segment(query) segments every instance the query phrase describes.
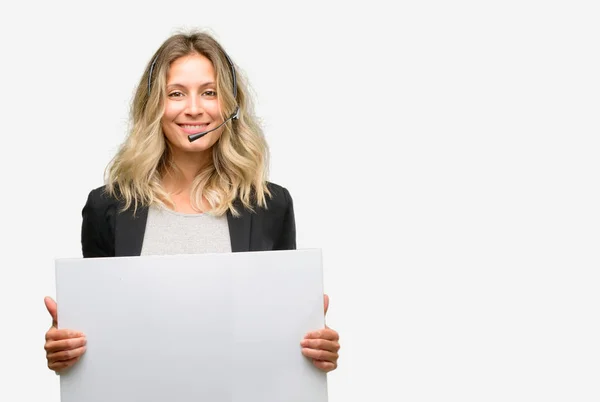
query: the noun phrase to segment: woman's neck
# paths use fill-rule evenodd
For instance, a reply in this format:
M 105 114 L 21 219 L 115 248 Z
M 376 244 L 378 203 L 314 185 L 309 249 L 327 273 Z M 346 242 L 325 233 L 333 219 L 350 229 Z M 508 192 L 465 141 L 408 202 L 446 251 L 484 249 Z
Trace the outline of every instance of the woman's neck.
M 197 175 L 203 168 L 212 163 L 212 155 L 210 150 L 202 152 L 179 152 L 175 150 L 171 154 L 172 161 L 177 168 L 177 172 L 168 172 L 163 178 L 163 187 L 170 193 L 189 192 L 192 184 Z
M 212 157 L 210 150 L 202 153 L 195 152 L 193 153 L 176 153 L 172 155 L 172 161 L 177 168 L 176 172 L 165 172 L 162 178 L 162 186 L 169 194 L 172 200 L 176 204 L 174 209 L 178 212 L 196 213 L 205 210 L 205 205 L 201 206 L 200 210 L 192 207 L 191 198 L 191 190 L 193 182 L 199 172 L 204 167 L 212 163 Z

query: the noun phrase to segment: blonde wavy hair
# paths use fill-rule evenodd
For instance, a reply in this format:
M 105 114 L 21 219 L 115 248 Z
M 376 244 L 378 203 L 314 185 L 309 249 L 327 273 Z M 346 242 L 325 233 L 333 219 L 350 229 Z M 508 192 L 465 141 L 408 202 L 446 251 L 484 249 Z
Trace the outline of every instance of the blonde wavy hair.
M 106 190 L 110 195 L 124 201 L 124 209 L 157 204 L 174 207 L 170 197 L 161 184 L 161 178 L 167 174 L 181 174 L 172 160 L 170 146 L 163 133 L 161 122 L 165 107 L 166 77 L 171 64 L 178 58 L 192 54 L 200 54 L 211 61 L 215 69 L 218 99 L 223 120 L 229 117 L 239 105 L 239 118 L 226 123 L 221 136 L 212 148 L 212 162 L 198 172 L 193 182 L 191 192 L 191 204 L 198 208 L 204 196 L 210 206 L 209 213 L 219 216 L 229 211 L 235 216 L 240 215 L 235 200 L 240 201 L 244 208 L 254 211 L 256 206 L 266 207 L 266 199 L 271 195 L 267 186 L 268 148 L 261 128 L 256 117 L 247 82 L 236 67 L 237 96 L 234 100 L 232 72 L 226 53 L 218 42 L 208 32 L 194 31 L 190 33 L 180 33 L 170 37 L 163 43 L 150 60 L 136 89 L 131 108 L 131 127 L 127 137 L 107 167 L 105 174 Z

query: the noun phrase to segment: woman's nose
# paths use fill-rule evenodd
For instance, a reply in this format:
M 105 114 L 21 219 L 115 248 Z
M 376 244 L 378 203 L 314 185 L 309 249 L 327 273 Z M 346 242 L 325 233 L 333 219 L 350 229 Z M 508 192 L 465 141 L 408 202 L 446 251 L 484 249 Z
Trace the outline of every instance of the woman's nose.
M 189 96 L 187 101 L 187 105 L 186 112 L 190 115 L 197 115 L 202 113 L 203 111 L 201 100 L 197 97 L 193 96 Z

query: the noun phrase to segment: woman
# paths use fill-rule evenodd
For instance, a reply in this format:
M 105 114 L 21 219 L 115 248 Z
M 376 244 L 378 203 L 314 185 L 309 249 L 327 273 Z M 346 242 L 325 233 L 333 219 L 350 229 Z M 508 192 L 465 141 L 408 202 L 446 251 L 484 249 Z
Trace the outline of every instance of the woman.
M 149 63 L 137 88 L 132 105 L 132 127 L 130 133 L 107 169 L 107 184 L 91 191 L 82 213 L 82 249 L 84 257 L 102 257 L 192 253 L 282 250 L 296 248 L 294 211 L 291 196 L 285 188 L 266 181 L 268 150 L 263 134 L 256 120 L 245 83 L 236 73 L 235 67 L 221 46 L 208 33 L 196 32 L 188 35 L 178 34 L 165 41 Z M 85 351 L 86 339 L 82 332 L 57 328 L 56 303 L 47 296 L 45 302 L 54 322 L 46 334 L 45 346 L 49 369 L 59 372 L 75 364 Z M 337 332 L 327 327 L 307 334 L 301 342 L 302 353 L 311 359 L 316 367 L 328 373 L 337 367 L 339 345 Z M 329 299 L 324 295 L 326 313 Z

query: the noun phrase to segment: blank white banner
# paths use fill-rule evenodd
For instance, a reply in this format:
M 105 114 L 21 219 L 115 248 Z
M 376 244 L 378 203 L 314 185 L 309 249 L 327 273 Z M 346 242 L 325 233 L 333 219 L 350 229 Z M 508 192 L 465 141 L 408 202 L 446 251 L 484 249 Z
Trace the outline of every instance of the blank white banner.
M 321 249 L 306 250 L 144 257 L 77 259 L 56 259 L 56 273 L 59 328 L 78 329 L 87 335 L 87 352 L 73 368 L 61 375 L 61 402 L 205 401 L 286 402 L 327 402 L 327 376 L 302 355 L 300 342 L 307 332 L 324 327 L 323 298 L 323 279 Z

